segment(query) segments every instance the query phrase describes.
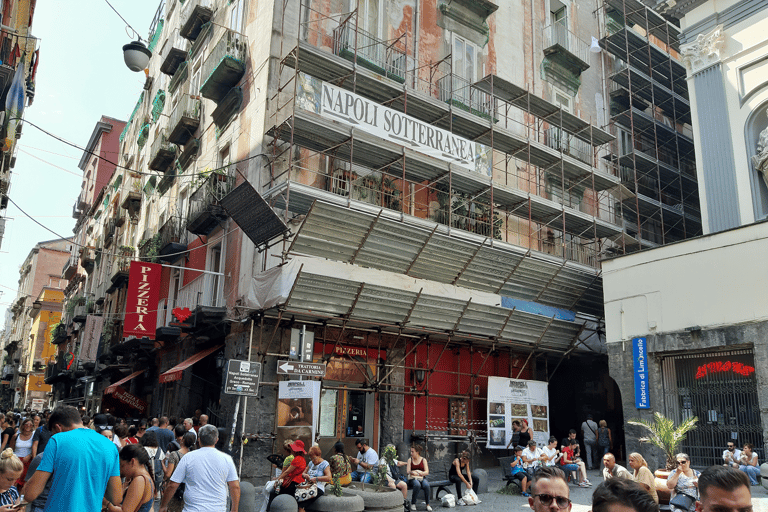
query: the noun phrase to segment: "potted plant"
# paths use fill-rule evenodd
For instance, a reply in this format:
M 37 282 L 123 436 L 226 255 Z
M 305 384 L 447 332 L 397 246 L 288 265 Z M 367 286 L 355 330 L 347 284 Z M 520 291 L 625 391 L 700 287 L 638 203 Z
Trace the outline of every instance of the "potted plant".
M 669 502 L 670 492 L 666 485 L 666 480 L 671 472 L 676 466 L 676 453 L 688 432 L 694 429 L 698 420 L 696 416 L 685 419 L 679 426 L 675 427 L 673 421 L 659 413 L 655 412 L 653 422 L 642 420 L 628 420 L 628 424 L 640 427 L 646 431 L 648 435 L 637 439 L 642 443 L 649 443 L 661 449 L 666 457 L 665 469 L 659 469 L 655 472 L 657 493 L 661 502 Z
M 647 431 L 648 435 L 637 439 L 642 443 L 649 443 L 661 449 L 666 456 L 666 470 L 670 471 L 676 468 L 676 461 L 675 456 L 680 445 L 687 435 L 687 433 L 695 428 L 698 421 L 697 417 L 691 417 L 683 421 L 679 426 L 675 427 L 673 421 L 659 413 L 655 412 L 653 422 L 642 420 L 629 420 L 627 423 L 631 425 L 638 426 Z

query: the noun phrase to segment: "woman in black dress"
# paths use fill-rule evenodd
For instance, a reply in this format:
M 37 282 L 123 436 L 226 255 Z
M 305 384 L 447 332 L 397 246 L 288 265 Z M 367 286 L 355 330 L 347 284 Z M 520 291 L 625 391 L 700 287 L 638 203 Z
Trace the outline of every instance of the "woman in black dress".
M 523 419 L 522 422 L 521 429 L 519 433 L 519 441 L 518 445 L 525 447 L 527 446 L 532 437 L 533 430 L 529 427 L 527 419 Z

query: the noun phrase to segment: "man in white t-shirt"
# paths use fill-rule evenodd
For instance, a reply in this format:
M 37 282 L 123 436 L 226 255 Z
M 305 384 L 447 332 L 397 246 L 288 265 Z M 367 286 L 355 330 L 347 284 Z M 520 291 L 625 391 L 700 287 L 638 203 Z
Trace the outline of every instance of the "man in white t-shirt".
M 592 469 L 599 468 L 600 460 L 596 453 L 597 443 L 597 433 L 598 425 L 593 420 L 593 416 L 589 414 L 586 421 L 583 422 L 581 426 L 587 459 L 587 469 Z
M 728 441 L 727 444 L 726 450 L 723 451 L 722 457 L 725 465 L 738 469 L 739 465 L 739 460 L 741 456 L 741 450 L 735 446 L 735 441 Z
M 528 448 L 522 451 L 523 466 L 528 473 L 530 478 L 533 478 L 535 472 L 545 459 L 546 457 L 542 449 L 537 447 L 537 442 L 531 439 L 528 443 Z
M 227 496 L 227 489 L 231 498 L 231 505 L 230 512 L 238 512 L 240 496 L 240 486 L 236 468 L 230 456 L 213 448 L 218 440 L 218 431 L 214 425 L 206 425 L 201 427 L 197 437 L 201 448 L 187 453 L 180 461 L 165 489 L 159 511 L 166 512 L 170 501 L 181 482 L 185 484 L 183 512 L 226 512 Z
M 560 457 L 560 452 L 556 449 L 557 444 L 557 440 L 553 435 L 549 440 L 549 444 L 541 449 L 546 458 L 542 461 L 544 466 L 555 466 Z

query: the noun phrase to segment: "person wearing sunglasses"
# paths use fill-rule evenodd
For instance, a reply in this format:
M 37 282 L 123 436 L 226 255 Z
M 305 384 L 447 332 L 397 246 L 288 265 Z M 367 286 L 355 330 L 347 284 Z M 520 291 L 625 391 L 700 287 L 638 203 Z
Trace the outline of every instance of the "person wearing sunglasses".
M 569 495 L 570 490 L 564 473 L 561 469 L 551 466 L 544 466 L 537 471 L 532 481 L 530 490 L 531 495 L 528 499 L 530 507 L 534 512 L 557 512 L 558 510 L 566 512 L 570 512 L 572 505 Z
M 738 469 L 739 465 L 739 459 L 741 455 L 741 450 L 735 447 L 735 441 L 731 441 L 726 443 L 727 444 L 722 456 L 725 466 L 729 466 Z
M 672 490 L 672 496 L 670 502 L 670 509 L 674 512 L 694 512 L 696 502 L 699 498 L 698 487 L 698 480 L 700 472 L 691 468 L 690 461 L 690 457 L 684 453 L 678 453 L 676 456 L 677 468 L 671 472 L 667 480 L 667 487 Z
M 658 504 L 646 490 L 636 481 L 614 478 L 600 483 L 595 489 L 592 496 L 592 512 L 658 512 L 659 508 Z

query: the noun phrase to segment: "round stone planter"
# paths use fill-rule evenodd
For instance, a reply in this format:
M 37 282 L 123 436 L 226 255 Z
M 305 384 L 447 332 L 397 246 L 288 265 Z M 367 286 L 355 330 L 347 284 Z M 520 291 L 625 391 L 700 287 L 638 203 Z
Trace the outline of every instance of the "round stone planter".
M 306 509 L 316 512 L 363 512 L 365 508 L 365 504 L 363 498 L 359 495 L 349 492 L 345 489 L 343 495 L 339 497 L 333 495 L 329 485 L 325 488 L 328 494 L 324 494 Z
M 358 495 L 363 499 L 365 512 L 402 512 L 403 508 L 403 496 L 399 490 L 387 487 L 370 484 L 365 484 L 358 482 L 354 482 L 346 488 L 346 491 Z
M 766 489 L 768 489 L 768 462 L 761 464 L 760 468 L 761 480 L 761 485 Z
M 668 476 L 672 472 L 661 469 L 657 469 L 654 474 L 655 478 L 655 485 L 660 505 L 664 505 L 668 504 L 671 497 L 671 490 L 667 487 L 666 483 Z
M 270 508 L 270 512 L 298 512 L 298 505 L 296 501 L 295 497 L 289 494 L 281 494 L 276 497 L 273 501 Z

